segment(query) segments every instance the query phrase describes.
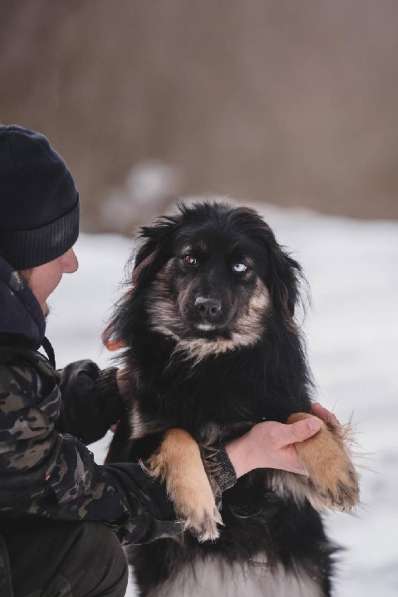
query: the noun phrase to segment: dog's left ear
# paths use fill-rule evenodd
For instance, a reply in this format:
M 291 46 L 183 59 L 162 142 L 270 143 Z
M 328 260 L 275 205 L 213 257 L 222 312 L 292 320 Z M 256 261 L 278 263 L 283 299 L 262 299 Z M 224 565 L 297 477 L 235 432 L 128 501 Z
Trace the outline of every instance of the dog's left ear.
M 270 292 L 274 309 L 286 319 L 291 319 L 294 315 L 295 307 L 299 299 L 299 282 L 303 277 L 300 265 L 284 251 L 278 243 L 272 230 L 259 214 L 253 210 L 245 207 L 233 210 L 235 224 L 238 229 L 246 233 L 248 237 L 255 241 L 266 253 L 268 258 L 267 263 L 266 284 Z
M 274 238 L 269 248 L 270 268 L 270 273 L 269 282 L 271 295 L 274 307 L 284 316 L 288 318 L 293 318 L 296 305 L 299 299 L 299 281 L 302 276 L 302 271 L 300 265 L 282 249 Z

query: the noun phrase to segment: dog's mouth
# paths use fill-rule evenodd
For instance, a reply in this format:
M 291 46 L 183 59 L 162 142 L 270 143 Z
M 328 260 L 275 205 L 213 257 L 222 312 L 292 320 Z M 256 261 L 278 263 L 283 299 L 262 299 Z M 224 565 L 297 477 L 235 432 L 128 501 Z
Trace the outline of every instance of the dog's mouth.
M 199 323 L 195 326 L 199 331 L 208 332 L 212 332 L 216 330 L 217 328 L 214 324 L 204 323 Z
M 193 338 L 213 340 L 220 338 L 225 338 L 230 336 L 230 330 L 233 326 L 237 311 L 236 305 L 227 303 L 218 297 L 197 295 L 193 297 L 182 294 L 182 300 L 177 302 L 178 315 L 188 337 Z
M 180 313 L 181 320 L 186 331 L 188 331 L 188 337 L 213 340 L 220 338 L 228 338 L 231 334 L 231 330 L 234 326 L 234 322 L 236 315 L 235 311 L 230 308 L 227 312 L 220 313 L 218 317 L 214 317 L 213 320 L 200 316 L 190 310 Z
M 227 325 L 222 326 L 208 323 L 202 323 L 204 322 L 191 325 L 192 335 L 201 338 L 208 339 L 225 338 L 230 336 L 230 331 Z

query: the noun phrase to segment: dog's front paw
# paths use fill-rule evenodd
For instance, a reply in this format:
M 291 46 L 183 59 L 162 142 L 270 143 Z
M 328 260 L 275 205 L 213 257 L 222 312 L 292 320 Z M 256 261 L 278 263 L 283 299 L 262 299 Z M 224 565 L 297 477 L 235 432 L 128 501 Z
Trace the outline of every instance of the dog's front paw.
M 195 496 L 184 495 L 178 506 L 176 500 L 176 510 L 178 514 L 184 522 L 185 529 L 190 531 L 200 542 L 211 540 L 212 541 L 216 540 L 219 536 L 218 526 L 223 524 L 221 516 L 215 504 L 213 496 L 195 494 Z
M 316 509 L 327 508 L 342 511 L 351 511 L 359 502 L 359 484 L 358 477 L 352 462 L 346 445 L 347 439 L 347 429 L 328 426 L 324 422 L 320 431 L 313 437 L 303 442 L 294 444 L 301 460 L 305 465 L 309 475 L 307 482 L 308 492 L 306 496 Z M 296 413 L 290 417 L 287 422 L 291 423 L 309 415 L 305 413 Z
M 198 445 L 188 433 L 180 429 L 171 429 L 166 432 L 165 437 L 158 451 L 150 457 L 147 465 L 152 475 L 165 481 L 168 494 L 173 503 L 177 516 L 183 521 L 185 529 L 189 530 L 199 541 L 216 540 L 219 535 L 218 524 L 222 524 L 222 520 L 216 505 L 214 496 L 206 473 L 203 465 Z
M 321 504 L 322 508 L 348 512 L 358 505 L 359 501 L 359 486 L 357 474 L 352 464 L 347 456 L 336 450 L 334 454 L 330 453 L 330 458 L 326 460 L 325 464 L 326 470 L 322 467 L 312 466 L 306 462 L 310 477 L 310 482 L 313 486 L 312 490 L 313 500 L 314 504 Z

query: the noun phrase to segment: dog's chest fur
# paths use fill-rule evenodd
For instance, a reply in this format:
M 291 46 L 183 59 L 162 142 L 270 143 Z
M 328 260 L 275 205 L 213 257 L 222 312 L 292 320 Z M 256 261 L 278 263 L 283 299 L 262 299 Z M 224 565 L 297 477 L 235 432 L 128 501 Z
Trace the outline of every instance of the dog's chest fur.
M 291 412 L 309 409 L 308 396 L 305 387 L 305 379 L 294 380 L 295 389 L 294 394 L 289 387 L 289 375 L 285 376 L 286 381 L 282 385 L 271 378 L 269 372 L 272 368 L 272 363 L 268 364 L 264 354 L 267 349 L 264 344 L 208 359 L 194 366 L 183 358 L 170 359 L 170 352 L 164 358 L 161 350 L 150 359 L 138 357 L 141 362 L 133 366 L 128 362 L 129 369 L 138 371 L 134 402 L 132 406 L 132 437 L 138 438 L 152 432 L 156 421 L 163 424 L 163 428 L 180 426 L 199 438 L 203 430 L 210 423 L 217 423 L 221 428 L 234 427 L 236 423 L 249 422 L 253 423 L 268 419 L 273 420 L 285 421 Z M 128 357 L 132 359 L 137 358 L 137 353 Z
M 312 578 L 304 570 L 297 570 L 296 574 L 288 573 L 280 567 L 276 567 L 271 570 L 266 566 L 266 557 L 259 555 L 249 564 L 227 564 L 218 558 L 212 558 L 200 559 L 187 565 L 174 577 L 165 582 L 162 586 L 149 592 L 146 597 L 219 597 L 223 595 L 230 597 L 322 597 L 322 592 L 316 578 Z

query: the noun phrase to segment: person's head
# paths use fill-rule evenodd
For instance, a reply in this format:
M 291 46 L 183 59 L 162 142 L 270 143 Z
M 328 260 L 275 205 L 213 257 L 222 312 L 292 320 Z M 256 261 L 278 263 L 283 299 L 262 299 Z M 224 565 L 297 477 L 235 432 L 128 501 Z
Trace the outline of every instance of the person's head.
M 22 127 L 13 125 L 0 127 L 0 257 L 4 258 L 12 267 L 23 275 L 46 315 L 47 312 L 47 299 L 60 282 L 63 274 L 75 272 L 78 266 L 77 259 L 72 247 L 77 239 L 79 231 L 79 196 L 72 177 L 64 161 L 52 148 L 45 136 Z

